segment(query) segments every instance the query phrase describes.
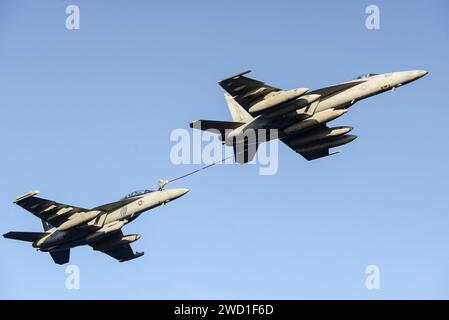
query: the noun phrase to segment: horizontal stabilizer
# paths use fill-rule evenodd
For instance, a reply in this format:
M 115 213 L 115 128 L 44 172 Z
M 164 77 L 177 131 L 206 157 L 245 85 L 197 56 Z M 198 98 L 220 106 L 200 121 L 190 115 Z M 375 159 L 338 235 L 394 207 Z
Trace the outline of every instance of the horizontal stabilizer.
M 257 152 L 257 151 L 259 144 L 257 143 L 250 144 L 246 143 L 239 143 L 237 144 L 233 144 L 234 154 L 234 158 L 236 162 L 240 164 L 244 164 L 249 162 L 253 160 Z
M 230 94 L 226 93 L 224 95 L 227 105 L 232 117 L 233 121 L 238 122 L 249 122 L 254 118 L 241 106 L 240 106 Z
M 5 238 L 17 240 L 32 242 L 36 241 L 48 235 L 48 233 L 42 232 L 9 232 L 3 235 Z

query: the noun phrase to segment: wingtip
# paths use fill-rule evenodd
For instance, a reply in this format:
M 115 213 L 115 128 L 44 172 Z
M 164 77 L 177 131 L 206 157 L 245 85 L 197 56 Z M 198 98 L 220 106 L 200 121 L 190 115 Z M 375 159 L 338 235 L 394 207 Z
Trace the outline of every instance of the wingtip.
M 137 251 L 133 254 L 135 255 L 129 258 L 125 259 L 122 259 L 118 261 L 121 263 L 135 259 L 140 257 L 144 255 L 144 252 L 137 252 Z
M 336 155 L 341 153 L 341 150 L 335 150 L 337 151 L 333 151 L 329 153 L 329 156 Z
M 16 197 L 13 201 L 15 203 L 16 203 L 22 200 L 26 199 L 30 197 L 32 197 L 40 193 L 40 191 L 38 190 L 33 190 L 35 191 L 30 191 L 22 195 Z
M 247 70 L 239 73 L 238 73 L 226 78 L 219 81 L 218 80 L 218 84 L 220 84 L 224 81 L 242 76 L 251 72 L 253 71 L 250 69 Z

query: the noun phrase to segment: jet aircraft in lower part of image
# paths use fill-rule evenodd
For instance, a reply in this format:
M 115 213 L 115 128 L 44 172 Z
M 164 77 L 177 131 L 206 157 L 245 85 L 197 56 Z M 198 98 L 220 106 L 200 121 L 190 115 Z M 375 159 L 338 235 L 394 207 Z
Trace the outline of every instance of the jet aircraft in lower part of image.
M 42 220 L 44 232 L 10 232 L 3 234 L 5 238 L 31 242 L 33 247 L 44 252 L 49 252 L 56 264 L 64 264 L 70 261 L 70 249 L 82 245 L 90 245 L 94 250 L 102 252 L 121 262 L 127 261 L 142 256 L 144 252 L 134 252 L 130 244 L 140 238 L 138 234 L 124 235 L 121 229 L 127 224 L 135 219 L 144 212 L 174 200 L 186 194 L 190 190 L 183 188 L 169 189 L 165 190 L 161 188 L 155 191 L 151 190 L 136 191 L 118 201 L 106 204 L 90 209 L 82 208 L 36 197 L 39 191 L 32 191 L 16 198 L 14 202 Z

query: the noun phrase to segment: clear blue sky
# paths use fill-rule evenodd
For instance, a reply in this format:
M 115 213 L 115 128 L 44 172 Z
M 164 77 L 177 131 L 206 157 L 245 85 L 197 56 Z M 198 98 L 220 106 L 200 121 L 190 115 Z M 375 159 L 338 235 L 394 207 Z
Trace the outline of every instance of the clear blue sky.
M 288 298 L 449 298 L 449 265 L 448 144 L 449 4 L 445 1 L 208 1 L 77 1 L 0 1 L 0 190 L 1 234 L 10 230 L 41 231 L 39 220 L 11 202 L 14 197 L 31 189 L 41 189 L 41 196 L 88 208 L 115 200 L 136 189 L 154 187 L 159 177 L 174 177 L 194 169 L 199 165 L 174 166 L 169 159 L 171 129 L 188 127 L 188 122 L 201 118 L 230 120 L 218 80 L 245 69 L 254 69 L 252 76 L 276 86 L 317 88 L 350 79 L 362 74 L 427 68 L 430 74 L 414 83 L 358 103 L 349 113 L 334 123 L 354 126 L 359 139 L 343 147 L 341 154 L 309 163 L 281 144 L 278 174 L 260 177 L 257 166 L 226 165 L 216 167 L 172 185 L 192 189 L 185 197 L 150 212 L 126 227 L 124 231 L 143 235 L 133 248 L 146 253 L 144 257 L 122 264 L 87 247 L 73 249 L 70 261 L 81 269 L 81 290 L 65 289 L 65 266 L 54 265 L 49 255 L 35 251 L 26 243 L 0 239 L 0 298 L 78 299 L 85 298 L 203 298 Z M 77 3 L 81 11 L 81 30 L 65 30 L 65 6 Z M 365 9 L 370 3 L 380 6 L 381 30 L 372 31 L 365 29 Z M 377 264 L 381 272 L 381 290 L 365 289 L 365 266 Z

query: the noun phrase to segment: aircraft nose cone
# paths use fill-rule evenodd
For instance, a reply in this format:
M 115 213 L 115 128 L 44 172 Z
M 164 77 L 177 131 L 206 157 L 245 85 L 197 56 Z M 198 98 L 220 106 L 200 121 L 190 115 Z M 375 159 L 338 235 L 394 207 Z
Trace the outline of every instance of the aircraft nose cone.
M 176 188 L 178 189 L 173 189 L 167 190 L 169 193 L 170 200 L 173 200 L 178 198 L 184 195 L 188 192 L 189 192 L 189 189 L 185 188 Z
M 417 79 L 422 77 L 428 74 L 428 71 L 424 70 L 417 70 L 413 72 L 416 78 Z
M 179 192 L 179 196 L 183 196 L 185 194 L 189 192 L 189 189 L 185 188 L 178 188 L 180 189 L 175 189 L 178 194 Z
M 393 87 L 399 86 L 405 84 L 407 84 L 416 80 L 428 74 L 428 71 L 424 70 L 410 70 L 412 71 L 408 71 L 396 72 L 392 74 L 392 80 L 391 80 Z

